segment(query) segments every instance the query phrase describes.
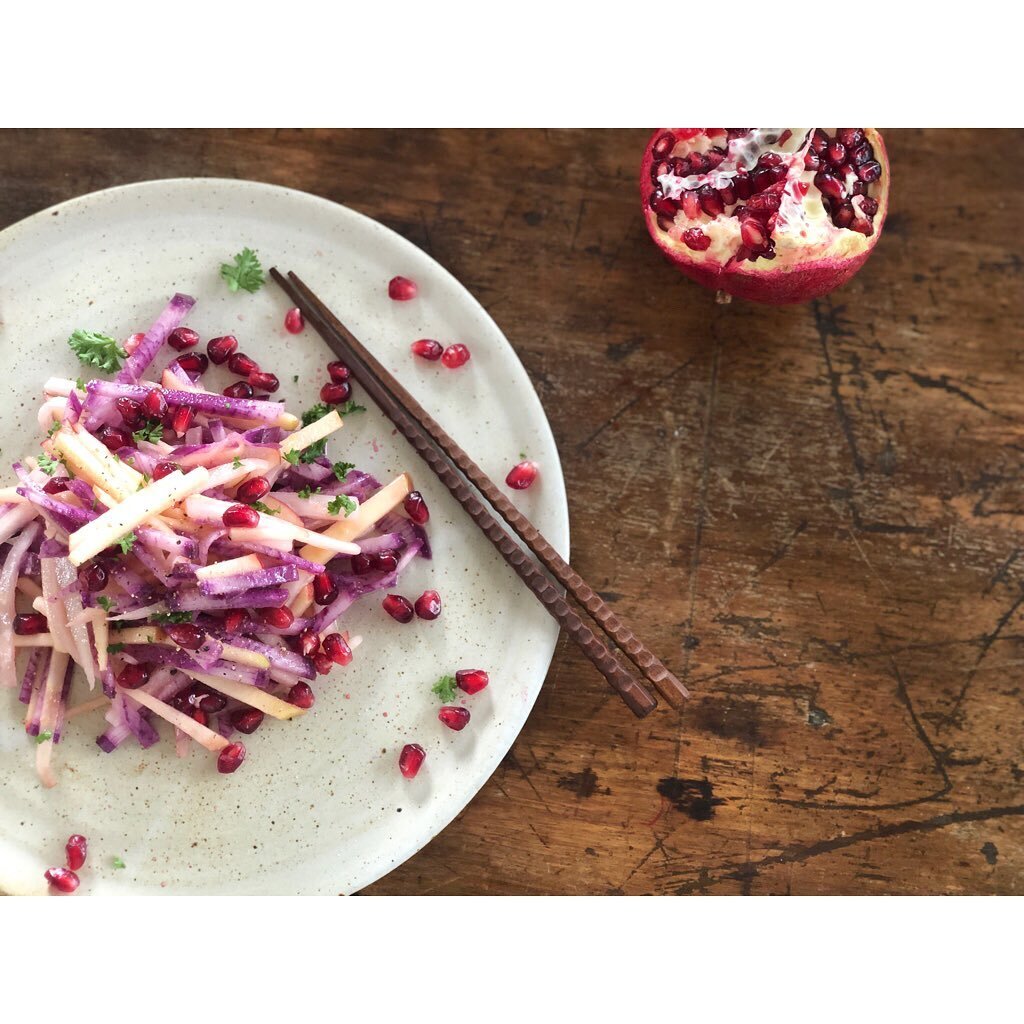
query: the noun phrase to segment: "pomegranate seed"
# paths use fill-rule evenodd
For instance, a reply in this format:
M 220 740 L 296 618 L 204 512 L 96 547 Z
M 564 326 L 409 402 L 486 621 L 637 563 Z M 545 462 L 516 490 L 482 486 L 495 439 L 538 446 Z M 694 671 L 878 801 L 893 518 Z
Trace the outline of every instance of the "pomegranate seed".
M 125 689 L 134 689 L 139 687 L 148 681 L 149 675 L 149 671 L 143 665 L 137 664 L 127 664 L 116 677 L 117 683 Z
M 361 553 L 351 556 L 351 570 L 354 575 L 362 575 L 371 571 L 373 567 L 373 563 L 370 556 Z
M 441 358 L 443 348 L 438 341 L 430 339 L 420 339 L 411 343 L 410 348 L 414 355 L 429 361 L 436 361 Z
M 429 510 L 420 492 L 416 490 L 412 490 L 404 499 L 403 506 L 410 519 L 415 523 L 421 525 L 425 524 L 429 519 Z
M 411 621 L 414 616 L 414 611 L 410 602 L 403 596 L 396 594 L 387 594 L 382 602 L 382 607 L 392 618 L 401 623 L 405 624 Z
M 844 193 L 843 188 L 839 181 L 833 176 L 825 172 L 821 172 L 814 176 L 814 184 L 822 193 L 830 198 L 838 201 L 844 199 Z
M 232 334 L 212 339 L 207 346 L 207 353 L 210 360 L 217 365 L 223 365 L 237 349 L 238 343 L 236 338 Z
M 416 297 L 418 289 L 416 284 L 410 279 L 400 276 L 396 276 L 389 281 L 388 288 L 388 294 L 391 299 L 397 301 L 407 301 Z
M 441 358 L 443 365 L 450 369 L 454 369 L 462 366 L 470 360 L 470 352 L 467 346 L 458 342 L 457 344 L 450 345 L 443 350 Z
M 126 397 L 121 397 L 115 400 L 115 406 L 123 421 L 129 427 L 134 427 L 138 426 L 142 419 L 142 406 L 138 402 Z
M 180 471 L 180 466 L 176 463 L 168 461 L 161 461 L 155 465 L 152 476 L 153 480 L 158 480 L 163 478 L 176 471 Z
M 147 416 L 153 418 L 162 419 L 167 410 L 167 402 L 162 390 L 158 388 L 153 388 L 147 394 L 142 403 L 142 407 Z
M 206 714 L 211 715 L 221 712 L 227 706 L 227 698 L 222 694 L 215 692 L 211 692 L 201 696 L 196 707 Z
M 304 328 L 305 324 L 303 316 L 300 310 L 296 307 L 288 310 L 285 315 L 284 322 L 285 329 L 290 333 L 297 334 L 301 332 Z
M 867 195 L 867 185 L 859 180 L 855 180 L 849 187 L 850 196 L 863 195 Z
M 427 590 L 417 599 L 414 606 L 416 615 L 422 619 L 427 620 L 434 620 L 441 614 L 441 600 L 437 591 L 431 590 Z
M 702 210 L 709 216 L 714 217 L 724 213 L 724 205 L 716 190 L 707 184 L 698 190 L 698 197 Z
M 308 627 L 300 632 L 297 638 L 298 649 L 301 654 L 306 657 L 310 657 L 320 649 L 320 639 L 315 629 Z
M 351 395 L 351 384 L 348 382 L 328 382 L 323 385 L 320 391 L 320 395 L 321 401 L 330 404 L 340 404 L 348 400 Z
M 820 154 L 826 150 L 829 140 L 829 136 L 819 128 L 814 131 L 811 142 L 811 146 L 814 151 Z
M 873 217 L 878 212 L 878 205 L 877 201 L 869 197 L 865 196 L 861 199 L 860 208 L 863 213 L 869 217 Z
M 34 635 L 48 631 L 48 621 L 46 616 L 38 612 L 17 614 L 14 618 L 13 625 L 14 633 L 18 635 Z
M 178 327 L 171 331 L 167 338 L 167 342 L 170 347 L 178 351 L 183 351 L 194 347 L 199 342 L 199 335 L 192 329 L 185 327 Z
M 245 481 L 238 486 L 235 497 L 239 501 L 249 504 L 263 498 L 270 490 L 270 484 L 265 477 L 254 477 Z
M 733 180 L 733 186 L 736 192 L 737 197 L 742 200 L 749 199 L 753 194 L 753 186 L 749 174 L 742 171 L 737 173 Z
M 258 365 L 255 361 L 245 354 L 240 352 L 234 352 L 228 359 L 227 364 L 230 372 L 241 377 L 247 377 L 260 369 Z
M 222 389 L 222 394 L 227 397 L 234 399 L 247 399 L 252 398 L 254 394 L 254 390 L 250 383 L 246 381 L 238 381 Z
M 336 360 L 327 364 L 327 370 L 331 380 L 337 383 L 343 383 L 349 380 L 350 376 L 350 370 L 346 365 L 341 362 Z
M 863 142 L 865 137 L 862 129 L 840 128 L 837 132 L 837 137 L 846 149 L 849 150 L 857 146 Z
M 673 220 L 679 208 L 678 202 L 663 195 L 659 189 L 651 193 L 649 200 L 649 205 L 653 211 L 659 215 L 668 219 Z
M 805 153 L 804 162 L 805 169 L 818 170 L 821 165 L 821 160 L 819 155 L 810 149 Z
M 310 656 L 319 675 L 325 675 L 330 673 L 333 667 L 334 663 L 330 657 L 322 651 L 319 651 Z
M 122 428 L 108 427 L 103 428 L 99 435 L 99 439 L 110 451 L 115 452 L 123 448 L 132 446 L 133 439 L 131 434 Z
M 94 561 L 80 567 L 78 571 L 77 578 L 80 586 L 88 592 L 100 592 L 106 587 L 108 580 L 108 570 L 101 564 Z
M 700 204 L 695 190 L 688 190 L 683 193 L 681 201 L 683 211 L 687 218 L 692 219 L 696 219 L 700 213 Z
M 506 478 L 506 484 L 513 489 L 522 490 L 529 488 L 537 478 L 539 468 L 536 462 L 527 459 L 513 467 L 509 472 Z
M 850 161 L 855 167 L 860 166 L 867 162 L 873 158 L 873 149 L 870 144 L 865 142 L 853 148 L 850 154 Z
M 663 160 L 658 162 L 653 163 L 651 169 L 651 183 L 660 189 L 660 177 L 673 174 L 673 163 L 667 160 Z
M 387 573 L 394 572 L 398 566 L 398 558 L 395 552 L 389 549 L 384 549 L 371 556 L 372 565 L 375 570 Z
M 862 218 L 855 218 L 851 224 L 849 229 L 863 234 L 870 237 L 874 232 L 874 227 L 870 221 Z
M 711 243 L 711 238 L 704 232 L 698 228 L 690 228 L 683 232 L 682 239 L 689 248 L 696 251 L 703 251 L 710 247 Z
M 205 711 L 197 706 L 194 706 L 189 713 L 191 718 L 199 724 L 205 727 L 208 727 L 209 719 Z
M 309 685 L 304 682 L 297 682 L 290 690 L 288 696 L 288 702 L 302 709 L 309 709 L 315 704 L 315 696 Z
M 487 672 L 480 670 L 458 670 L 456 673 L 456 682 L 460 689 L 470 695 L 478 693 L 488 685 L 489 679 Z
M 51 479 L 46 482 L 43 487 L 44 492 L 52 495 L 60 493 L 68 489 L 69 478 L 64 476 Z
M 265 608 L 256 610 L 256 614 L 263 622 L 275 628 L 282 629 L 288 628 L 294 621 L 294 614 L 286 605 L 278 608 Z
M 234 728 L 244 734 L 250 735 L 256 731 L 264 720 L 264 712 L 254 708 L 239 708 L 231 716 L 231 723 Z
M 709 170 L 713 170 L 717 168 L 727 156 L 727 151 L 719 147 L 715 147 L 704 155 Z
M 667 156 L 671 151 L 676 141 L 675 137 L 672 133 L 666 132 L 661 135 L 657 138 L 652 146 L 651 152 L 655 160 L 660 160 Z
M 402 775 L 408 779 L 414 778 L 418 773 L 426 757 L 426 751 L 418 744 L 408 744 L 403 747 L 399 757 L 399 768 Z
M 181 368 L 191 375 L 200 376 L 209 368 L 209 359 L 205 354 L 198 352 L 189 352 L 179 357 L 177 361 Z
M 314 577 L 313 584 L 314 599 L 317 604 L 324 605 L 328 605 L 335 601 L 338 595 L 338 588 L 327 572 L 323 572 Z
M 731 187 L 727 186 L 718 189 L 718 195 L 724 205 L 729 206 L 733 205 L 736 201 L 736 197 L 735 190 Z
M 198 625 L 190 623 L 180 623 L 178 624 L 169 624 L 164 627 L 164 631 L 179 647 L 189 650 L 198 650 L 204 642 L 205 635 Z
M 752 248 L 757 248 L 764 245 L 767 240 L 767 234 L 764 228 L 759 221 L 752 217 L 748 217 L 741 222 L 740 233 L 744 244 Z
M 77 875 L 73 870 L 58 867 L 48 869 L 44 874 L 45 879 L 53 889 L 62 894 L 71 894 L 79 887 L 80 881 Z
M 233 634 L 239 631 L 246 619 L 247 615 L 246 611 L 242 609 L 231 609 L 225 613 L 223 621 L 223 627 L 225 631 Z
M 846 156 L 846 148 L 841 142 L 836 139 L 829 142 L 826 150 L 826 154 L 829 162 L 835 166 L 840 166 L 845 162 Z
M 231 528 L 252 528 L 258 526 L 260 521 L 258 512 L 248 505 L 234 504 L 224 511 L 222 518 L 224 526 Z
M 229 774 L 237 770 L 245 759 L 246 753 L 244 745 L 240 743 L 231 743 L 220 751 L 217 761 L 218 773 Z
M 445 706 L 439 709 L 438 718 L 446 727 L 455 731 L 461 731 L 469 722 L 471 717 L 469 710 L 463 707 L 453 706 Z
M 844 228 L 849 227 L 854 218 L 854 211 L 852 205 L 848 202 L 842 204 L 835 209 L 832 218 L 837 227 Z
M 350 664 L 353 657 L 351 648 L 347 641 L 338 633 L 330 633 L 322 641 L 323 652 L 336 664 L 343 666 Z
M 879 162 L 872 160 L 858 166 L 856 172 L 858 177 L 862 182 L 869 183 L 876 181 L 881 177 L 881 166 Z
M 280 382 L 278 378 L 275 374 L 263 371 L 259 371 L 250 375 L 248 382 L 254 389 L 270 393 L 276 392 L 280 386 Z
M 85 837 L 79 834 L 74 834 L 69 837 L 66 844 L 66 860 L 68 868 L 73 871 L 77 871 L 84 865 L 87 855 L 87 841 Z
M 177 407 L 172 407 L 173 411 L 169 411 L 171 429 L 181 436 L 190 428 L 194 417 L 194 413 L 192 407 L 188 406 L 181 406 Z

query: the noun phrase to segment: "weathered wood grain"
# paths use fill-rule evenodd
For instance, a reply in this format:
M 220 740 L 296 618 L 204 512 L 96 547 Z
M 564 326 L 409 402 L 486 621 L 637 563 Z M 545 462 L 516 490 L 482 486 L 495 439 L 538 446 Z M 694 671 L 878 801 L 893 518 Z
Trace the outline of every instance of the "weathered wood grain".
M 0 157 L 0 223 L 7 224 L 52 202 L 129 180 L 199 174 L 261 179 L 317 192 L 381 219 L 433 254 L 480 297 L 516 346 L 542 397 L 562 452 L 570 495 L 574 562 L 694 691 L 688 706 L 634 721 L 580 654 L 562 642 L 536 710 L 509 756 L 460 818 L 422 852 L 368 891 L 378 893 L 1010 893 L 1024 883 L 1024 537 L 1024 334 L 1021 317 L 1024 135 L 1008 132 L 896 131 L 885 134 L 893 163 L 892 213 L 875 255 L 849 287 L 809 306 L 773 309 L 736 302 L 723 307 L 664 263 L 642 227 L 635 179 L 646 132 L 153 132 L 4 133 Z M 611 517 L 608 494 L 626 497 Z

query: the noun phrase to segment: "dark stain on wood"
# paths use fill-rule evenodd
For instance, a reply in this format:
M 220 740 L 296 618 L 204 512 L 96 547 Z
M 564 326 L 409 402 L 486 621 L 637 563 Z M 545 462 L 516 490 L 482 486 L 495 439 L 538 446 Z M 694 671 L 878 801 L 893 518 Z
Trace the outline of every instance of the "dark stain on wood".
M 660 780 L 657 786 L 657 792 L 671 802 L 676 809 L 696 821 L 707 821 L 714 817 L 716 807 L 725 803 L 724 799 L 715 796 L 712 785 L 706 777 L 699 779 L 668 777 Z

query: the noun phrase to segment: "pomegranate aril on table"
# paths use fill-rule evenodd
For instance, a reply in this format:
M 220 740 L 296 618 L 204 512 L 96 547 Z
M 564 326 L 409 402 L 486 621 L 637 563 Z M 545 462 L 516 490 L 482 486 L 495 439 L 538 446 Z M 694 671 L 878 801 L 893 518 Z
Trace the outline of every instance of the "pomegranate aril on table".
M 459 368 L 469 361 L 471 357 L 470 352 L 467 346 L 460 343 L 450 345 L 443 350 L 441 357 L 442 364 L 450 369 Z
M 68 839 L 65 847 L 66 855 L 66 860 L 68 868 L 75 872 L 81 869 L 85 862 L 87 857 L 88 844 L 85 836 L 78 834 L 73 834 Z
M 285 629 L 291 626 L 294 621 L 294 614 L 286 605 L 278 608 L 265 608 L 256 610 L 256 616 L 268 625 L 275 628 Z
M 847 281 L 866 261 L 882 227 L 887 207 L 888 169 L 882 137 L 873 129 L 660 129 L 651 137 L 640 172 L 645 218 L 650 234 L 683 273 L 702 284 L 720 292 L 771 303 L 799 302 L 824 294 Z M 857 211 L 849 203 L 857 195 L 871 201 Z
M 475 669 L 471 670 L 458 670 L 455 675 L 457 686 L 469 695 L 475 694 L 486 688 L 489 683 L 489 677 L 486 671 Z
M 231 609 L 225 613 L 223 621 L 223 627 L 226 632 L 231 633 L 236 633 L 241 630 L 247 619 L 247 613 L 242 609 Z
M 438 341 L 430 339 L 420 339 L 411 343 L 410 347 L 413 354 L 423 359 L 430 361 L 436 361 L 441 358 L 443 351 L 443 347 Z
M 288 696 L 289 703 L 304 709 L 309 709 L 315 704 L 315 696 L 312 690 L 308 684 L 304 682 L 297 682 L 290 690 Z
M 171 331 L 167 338 L 167 344 L 172 348 L 179 351 L 184 351 L 197 345 L 200 339 L 198 333 L 191 329 L 186 327 L 178 327 Z
M 136 428 L 141 422 L 143 418 L 143 412 L 142 405 L 138 402 L 130 398 L 122 397 L 115 400 L 115 406 L 123 422 L 130 428 Z
M 429 519 L 429 509 L 421 493 L 417 490 L 412 490 L 405 498 L 403 502 L 403 507 L 406 513 L 413 522 L 419 525 L 424 525 Z
M 428 590 L 423 592 L 414 604 L 414 609 L 417 616 L 424 620 L 434 620 L 441 614 L 441 601 L 440 596 L 436 590 Z
M 253 389 L 269 393 L 274 393 L 280 388 L 280 382 L 278 378 L 275 374 L 263 371 L 258 371 L 250 375 L 248 379 L 248 383 Z
M 336 383 L 342 383 L 347 382 L 350 378 L 350 370 L 346 365 L 339 361 L 333 361 L 327 364 L 328 374 L 331 380 Z
M 237 399 L 251 399 L 254 395 L 254 387 L 247 381 L 238 381 L 224 388 L 222 394 L 228 398 Z
M 320 393 L 320 397 L 323 402 L 330 404 L 340 404 L 346 402 L 351 396 L 351 385 L 348 381 L 336 382 L 332 381 L 324 384 L 321 389 Z
M 228 357 L 227 365 L 230 372 L 241 377 L 247 377 L 256 372 L 260 369 L 257 363 L 246 354 L 239 352 L 235 352 Z
M 101 592 L 108 584 L 109 574 L 106 568 L 98 562 L 93 561 L 80 567 L 77 576 L 80 588 L 88 592 Z
M 151 388 L 142 402 L 142 408 L 146 416 L 157 419 L 162 419 L 166 413 L 168 405 L 162 390 L 159 388 Z
M 397 622 L 405 624 L 411 622 L 414 616 L 414 610 L 412 604 L 403 596 L 396 594 L 387 594 L 382 602 L 382 608 Z
M 70 894 L 76 891 L 80 884 L 80 880 L 75 871 L 68 868 L 57 867 L 48 869 L 43 875 L 53 890 L 61 894 Z
M 331 633 L 324 637 L 322 643 L 323 652 L 336 664 L 343 666 L 350 664 L 353 656 L 351 648 L 346 639 L 337 633 Z
M 285 315 L 284 322 L 285 329 L 290 333 L 297 334 L 303 330 L 305 325 L 304 319 L 300 309 L 295 307 L 288 310 Z
M 388 294 L 391 299 L 397 301 L 407 301 L 416 297 L 418 289 L 416 284 L 411 280 L 402 276 L 396 276 L 389 281 L 388 288 Z
M 315 602 L 320 605 L 329 605 L 338 597 L 338 590 L 337 586 L 326 571 L 314 577 L 313 582 L 313 593 Z
M 399 769 L 402 775 L 408 779 L 415 778 L 421 768 L 426 756 L 425 750 L 418 744 L 406 744 L 402 749 L 399 756 Z
M 510 488 L 521 490 L 529 488 L 536 480 L 539 468 L 536 462 L 528 460 L 519 463 L 510 470 L 506 477 L 506 483 Z
M 147 668 L 140 664 L 126 664 L 116 677 L 116 681 L 119 686 L 129 690 L 138 688 L 147 682 L 149 678 L 149 672 Z
M 170 428 L 178 435 L 182 435 L 189 429 L 192 424 L 194 416 L 192 407 L 188 406 L 179 406 L 177 407 L 169 407 L 168 414 Z
M 175 624 L 165 625 L 164 631 L 179 647 L 189 650 L 197 650 L 202 646 L 205 636 L 203 630 L 193 623 L 185 623 Z
M 237 770 L 245 759 L 246 755 L 246 749 L 242 743 L 231 743 L 220 751 L 217 761 L 217 770 L 223 774 L 230 774 Z
M 210 361 L 217 365 L 223 365 L 238 348 L 238 340 L 233 335 L 226 335 L 209 340 L 207 347 L 207 353 Z
M 119 451 L 120 449 L 133 446 L 133 438 L 131 433 L 120 428 L 112 427 L 105 427 L 100 431 L 99 439 L 110 451 L 115 452 Z
M 328 654 L 322 650 L 314 653 L 311 658 L 318 674 L 325 675 L 331 672 L 335 664 Z
M 308 627 L 300 632 L 297 639 L 299 653 L 306 657 L 309 657 L 318 651 L 321 645 L 320 638 L 315 629 Z
M 456 706 L 443 706 L 438 713 L 438 719 L 448 728 L 455 731 L 460 731 L 469 723 L 471 715 L 469 710 L 465 708 Z
M 371 556 L 372 566 L 377 571 L 388 573 L 393 572 L 397 569 L 398 563 L 398 555 L 392 550 L 386 549 L 376 553 Z
M 178 363 L 185 371 L 191 375 L 196 376 L 202 375 L 209 367 L 209 359 L 205 354 L 197 352 L 188 352 L 178 358 Z
M 254 708 L 242 708 L 235 711 L 231 716 L 230 720 L 233 727 L 244 734 L 250 735 L 258 729 L 264 720 L 264 712 Z

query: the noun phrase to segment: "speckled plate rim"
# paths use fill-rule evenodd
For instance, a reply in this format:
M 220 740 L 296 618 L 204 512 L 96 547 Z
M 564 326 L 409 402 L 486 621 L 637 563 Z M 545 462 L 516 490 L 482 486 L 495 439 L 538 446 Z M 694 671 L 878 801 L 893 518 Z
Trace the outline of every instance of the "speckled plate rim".
M 555 528 L 547 530 L 547 538 L 567 560 L 570 552 L 570 532 L 568 502 L 558 448 L 543 406 L 520 358 L 500 327 L 465 285 L 432 256 L 394 230 L 371 217 L 343 204 L 314 194 L 280 185 L 252 180 L 211 177 L 175 177 L 134 182 L 93 191 L 44 208 L 0 230 L 0 249 L 4 249 L 54 215 L 115 194 L 127 194 L 151 189 L 173 187 L 202 190 L 208 186 L 228 187 L 263 194 L 285 195 L 296 201 L 319 207 L 326 215 L 351 217 L 398 249 L 406 249 L 426 261 L 441 279 L 492 328 L 500 344 L 527 386 L 519 395 L 524 412 L 536 425 L 547 451 L 537 453 L 544 463 L 546 499 L 552 504 L 547 511 L 555 520 Z M 560 633 L 553 630 L 550 641 L 539 660 L 539 679 L 530 682 L 532 693 L 522 705 L 517 720 L 496 743 L 493 754 L 475 780 L 442 812 L 414 840 L 365 870 L 342 894 L 358 892 L 382 878 L 416 854 L 445 829 L 471 803 L 514 744 L 533 709 L 549 670 Z

